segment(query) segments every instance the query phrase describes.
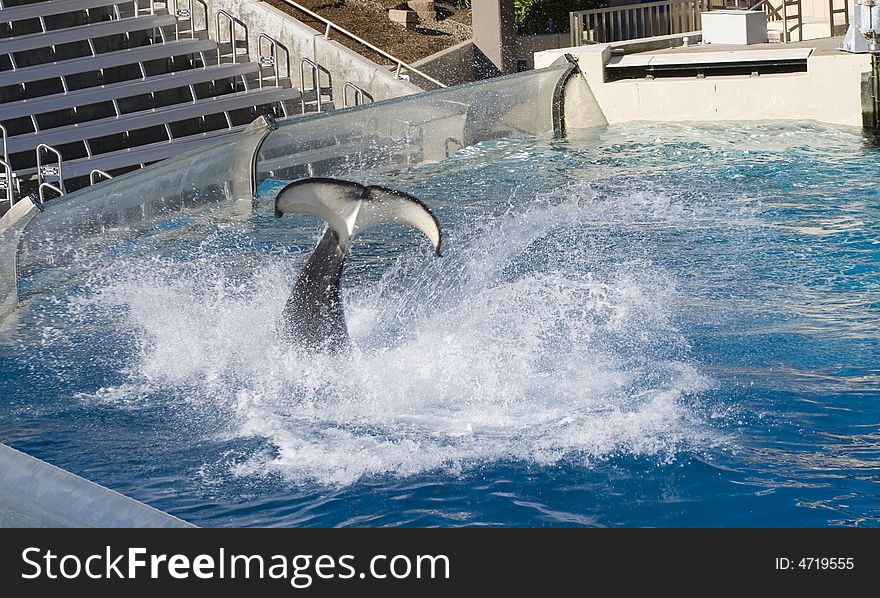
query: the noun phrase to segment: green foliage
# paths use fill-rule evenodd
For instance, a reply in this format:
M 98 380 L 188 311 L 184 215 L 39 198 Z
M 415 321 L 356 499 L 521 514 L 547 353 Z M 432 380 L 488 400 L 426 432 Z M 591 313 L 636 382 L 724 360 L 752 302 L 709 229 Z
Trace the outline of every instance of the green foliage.
M 569 12 L 597 8 L 602 4 L 602 0 L 515 0 L 516 25 L 518 34 L 524 35 L 548 33 L 550 28 L 548 21 L 552 21 L 552 32 L 565 32 L 569 30 Z
M 524 35 L 548 33 L 548 20 L 552 20 L 553 32 L 567 32 L 569 28 L 569 12 L 597 8 L 603 5 L 603 0 L 515 0 L 515 15 L 517 34 Z M 472 0 L 448 0 L 459 7 L 470 8 Z

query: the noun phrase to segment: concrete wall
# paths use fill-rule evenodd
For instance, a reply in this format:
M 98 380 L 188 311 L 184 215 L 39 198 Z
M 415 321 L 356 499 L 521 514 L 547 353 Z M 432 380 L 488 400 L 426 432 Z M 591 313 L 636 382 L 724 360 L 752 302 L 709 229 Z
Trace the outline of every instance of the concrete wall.
M 475 58 L 475 52 L 479 52 L 473 41 L 473 39 L 441 51 L 414 63 L 413 66 L 429 75 L 450 85 L 454 85 L 473 81 L 482 78 L 480 72 L 480 60 Z M 525 69 L 530 70 L 534 68 L 534 53 L 538 51 L 562 47 L 569 43 L 569 33 L 522 36 L 517 36 L 513 45 L 516 62 L 525 61 Z M 495 72 L 489 76 L 500 74 Z
M 569 46 L 570 40 L 570 33 L 554 33 L 552 34 L 547 34 L 523 36 L 517 36 L 515 44 L 516 61 L 525 61 L 527 69 L 534 69 L 534 52 Z
M 742 121 L 765 120 L 814 120 L 833 124 L 862 126 L 861 84 L 863 75 L 871 70 L 870 54 L 837 54 L 813 55 L 808 60 L 807 73 L 767 74 L 758 77 L 738 76 L 719 76 L 702 79 L 694 78 L 642 79 L 605 82 L 604 67 L 612 52 L 608 44 L 544 51 L 536 55 L 536 68 L 546 67 L 566 52 L 576 55 L 597 101 L 609 123 L 644 120 L 651 121 Z
M 501 73 L 506 74 L 516 72 L 516 55 L 513 41 L 515 37 L 515 21 L 514 0 L 472 0 L 472 25 L 475 45 Z
M 252 61 L 259 58 L 259 33 L 267 33 L 290 50 L 291 74 L 295 86 L 299 87 L 299 68 L 301 59 L 308 58 L 327 68 L 333 74 L 334 102 L 341 108 L 343 100 L 342 96 L 344 83 L 350 81 L 365 89 L 377 101 L 419 92 L 423 89 L 408 81 L 396 78 L 390 67 L 378 65 L 332 39 L 324 39 L 322 34 L 278 9 L 258 0 L 207 0 L 209 12 L 209 31 L 212 38 L 216 38 L 216 15 L 219 10 L 225 10 L 240 19 L 247 25 L 249 33 L 249 54 Z
M 475 47 L 472 40 L 468 40 L 415 62 L 413 66 L 448 85 L 453 85 L 470 82 L 475 79 L 474 53 Z

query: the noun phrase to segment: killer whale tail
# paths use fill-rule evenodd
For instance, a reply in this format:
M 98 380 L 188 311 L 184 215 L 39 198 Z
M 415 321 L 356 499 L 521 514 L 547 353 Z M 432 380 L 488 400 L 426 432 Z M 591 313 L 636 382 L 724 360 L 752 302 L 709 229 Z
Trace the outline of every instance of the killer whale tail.
M 290 183 L 276 195 L 275 206 L 276 218 L 285 214 L 302 213 L 319 217 L 327 223 L 327 228 L 293 287 L 284 309 L 281 333 L 286 340 L 312 350 L 338 350 L 348 345 L 348 334 L 339 293 L 339 285 L 346 255 L 353 239 L 362 232 L 380 225 L 396 223 L 408 225 L 422 232 L 431 242 L 436 255 L 440 255 L 442 234 L 439 224 L 429 209 L 418 199 L 403 192 L 375 185 L 367 186 L 345 180 L 329 178 L 310 178 Z
M 419 230 L 432 242 L 436 255 L 440 255 L 442 239 L 439 223 L 426 205 L 416 198 L 404 192 L 375 185 L 365 186 L 355 182 L 330 178 L 309 178 L 290 183 L 276 195 L 275 208 L 276 217 L 294 213 L 303 213 L 321 217 L 338 236 L 340 245 L 345 252 L 352 240 L 361 232 L 383 224 L 399 223 L 408 225 Z

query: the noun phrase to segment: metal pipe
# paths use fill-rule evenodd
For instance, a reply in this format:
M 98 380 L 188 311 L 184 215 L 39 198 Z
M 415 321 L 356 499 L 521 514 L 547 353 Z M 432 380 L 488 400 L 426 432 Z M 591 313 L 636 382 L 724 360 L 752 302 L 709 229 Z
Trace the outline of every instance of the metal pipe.
M 37 167 L 37 175 L 39 183 L 38 190 L 39 200 L 44 202 L 43 189 L 48 188 L 63 196 L 66 192 L 64 183 L 62 170 L 63 166 L 63 158 L 60 152 L 53 147 L 42 143 L 36 147 Z M 57 162 L 56 166 L 48 166 L 43 163 L 43 154 L 44 152 L 53 154 L 56 158 Z M 58 177 L 57 185 L 44 181 L 45 176 Z
M 114 178 L 111 175 L 102 170 L 98 169 L 93 169 L 90 173 L 90 185 L 95 185 L 98 181 L 99 177 L 107 180 Z
M 392 62 L 398 64 L 397 73 L 399 74 L 401 66 L 405 67 L 409 72 L 413 73 L 435 85 L 441 88 L 446 88 L 446 85 L 419 70 L 364 40 L 354 34 L 291 0 L 282 0 L 287 4 L 296 9 L 325 24 L 325 39 L 329 37 L 331 29 L 339 32 Z
M 13 180 L 14 176 L 11 166 L 6 160 L 0 159 L 0 167 L 3 167 L 4 175 L 3 185 L 5 185 L 6 195 L 6 200 L 8 203 L 8 207 L 11 209 L 14 203 L 14 195 L 13 188 L 14 184 Z

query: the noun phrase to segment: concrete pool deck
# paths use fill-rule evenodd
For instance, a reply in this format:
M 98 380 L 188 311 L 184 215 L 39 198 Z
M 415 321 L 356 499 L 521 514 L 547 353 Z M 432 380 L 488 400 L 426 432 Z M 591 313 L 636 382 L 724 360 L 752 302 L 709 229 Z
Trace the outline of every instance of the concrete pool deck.
M 0 443 L 0 528 L 21 527 L 194 527 L 186 522 L 128 497 L 4 445 Z
M 701 44 L 641 52 L 630 52 L 609 43 L 544 51 L 535 54 L 536 69 L 551 64 L 566 53 L 577 58 L 581 69 L 607 122 L 654 121 L 674 122 L 695 121 L 812 120 L 840 125 L 862 126 L 873 118 L 872 65 L 870 54 L 852 54 L 838 50 L 842 37 L 832 37 L 785 44 L 769 43 L 746 45 Z

